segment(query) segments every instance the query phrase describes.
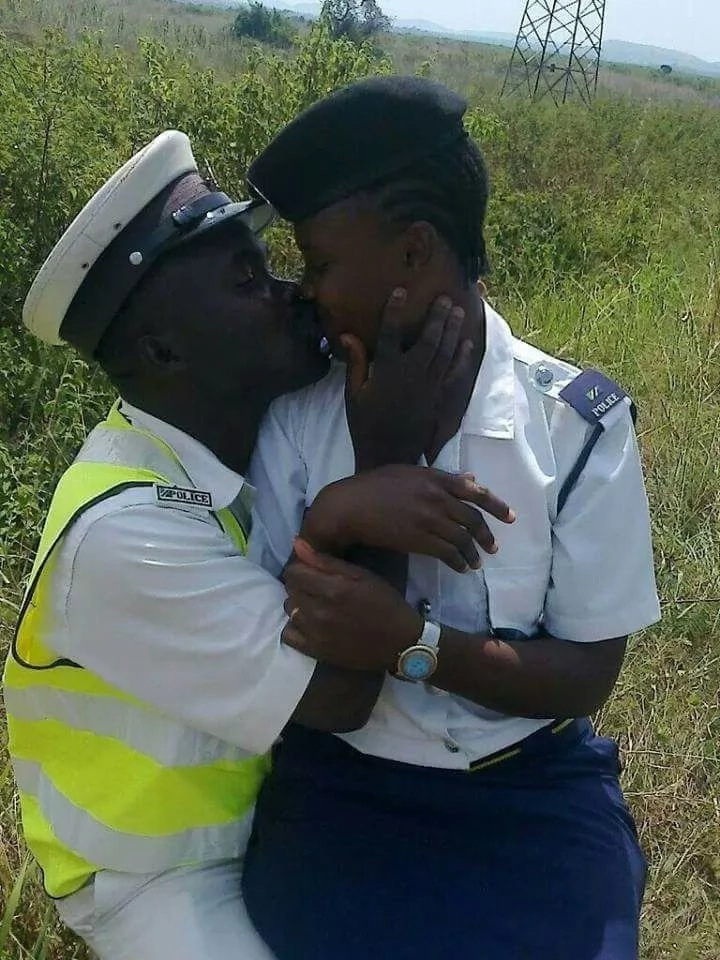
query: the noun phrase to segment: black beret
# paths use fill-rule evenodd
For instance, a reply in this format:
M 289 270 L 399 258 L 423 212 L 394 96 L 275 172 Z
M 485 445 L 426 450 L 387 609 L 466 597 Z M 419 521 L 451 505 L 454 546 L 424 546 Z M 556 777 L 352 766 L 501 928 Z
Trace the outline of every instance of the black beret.
M 468 104 L 464 99 L 443 85 L 419 77 L 403 76 L 386 76 L 366 79 L 347 86 L 314 104 L 284 127 L 252 164 L 248 173 L 248 182 L 253 191 L 271 204 L 284 219 L 298 222 L 347 197 L 408 167 L 415 161 L 440 150 L 465 136 L 462 119 Z

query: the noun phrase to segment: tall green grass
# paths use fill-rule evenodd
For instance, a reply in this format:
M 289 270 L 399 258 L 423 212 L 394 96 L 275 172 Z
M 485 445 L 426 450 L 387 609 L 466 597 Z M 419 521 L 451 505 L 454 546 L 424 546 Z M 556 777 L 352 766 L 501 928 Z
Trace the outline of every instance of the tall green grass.
M 477 53 L 436 55 L 420 39 L 414 57 L 395 39 L 385 46 L 400 67 L 448 77 L 471 92 L 470 129 L 483 145 L 496 183 L 489 221 L 492 256 L 491 298 L 523 336 L 560 355 L 608 370 L 630 390 L 640 409 L 639 430 L 653 515 L 657 569 L 664 614 L 663 624 L 635 639 L 620 684 L 599 721 L 624 747 L 624 781 L 652 865 L 642 933 L 644 960 L 716 960 L 720 955 L 720 601 L 720 232 L 720 114 L 697 84 L 680 100 L 603 95 L 591 111 L 496 100 L 494 81 L 475 69 Z M 43 516 L 54 482 L 111 397 L 103 377 L 63 349 L 50 350 L 31 340 L 18 325 L 21 302 L 34 272 L 64 225 L 113 168 L 162 127 L 184 128 L 223 184 L 239 192 L 247 163 L 282 123 L 313 99 L 353 77 L 390 67 L 376 52 L 332 44 L 316 30 L 289 56 L 273 57 L 252 47 L 226 47 L 216 11 L 182 10 L 151 0 L 121 4 L 75 1 L 53 7 L 51 0 L 6 0 L 0 13 L 0 263 L 0 646 L 6 648 Z M 4 743 L 0 747 L 0 958 L 85 959 L 85 949 L 59 928 L 17 831 L 17 805 Z M 291 270 L 298 262 L 285 230 L 272 238 L 277 264 Z M 196 44 L 181 30 L 200 25 L 216 40 Z M 490 75 L 499 70 L 496 51 L 484 63 Z M 124 10 L 126 32 L 118 44 L 117 19 Z M 171 25 L 158 28 L 158 11 Z

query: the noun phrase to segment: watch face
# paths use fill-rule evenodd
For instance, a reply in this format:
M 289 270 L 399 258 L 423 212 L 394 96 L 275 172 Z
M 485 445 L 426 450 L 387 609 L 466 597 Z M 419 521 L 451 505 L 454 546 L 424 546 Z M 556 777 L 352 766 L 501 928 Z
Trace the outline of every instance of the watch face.
M 423 681 L 429 678 L 434 673 L 437 663 L 436 655 L 430 650 L 419 648 L 408 650 L 402 657 L 400 665 L 400 672 L 402 676 L 409 680 L 416 681 Z

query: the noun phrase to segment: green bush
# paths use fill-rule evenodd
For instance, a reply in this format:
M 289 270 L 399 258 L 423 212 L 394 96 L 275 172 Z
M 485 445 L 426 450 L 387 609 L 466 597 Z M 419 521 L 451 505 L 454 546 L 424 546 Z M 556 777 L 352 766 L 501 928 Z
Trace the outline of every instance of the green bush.
M 251 1 L 247 4 L 243 5 L 234 22 L 234 32 L 239 37 L 245 37 L 279 47 L 291 47 L 296 31 L 290 18 L 277 9 L 269 9 L 260 2 Z
M 242 196 L 246 167 L 282 124 L 311 102 L 338 86 L 386 66 L 368 47 L 331 39 L 326 28 L 318 24 L 303 38 L 293 62 L 257 50 L 250 53 L 247 71 L 226 79 L 155 40 L 141 39 L 135 56 L 129 56 L 94 33 L 73 41 L 60 31 L 47 31 L 33 47 L 0 36 L 0 104 L 0 368 L 0 576 L 16 585 L 26 569 L 27 556 L 38 536 L 41 518 L 54 480 L 74 453 L 86 427 L 99 417 L 110 395 L 101 376 L 63 350 L 46 349 L 24 333 L 19 322 L 22 301 L 33 276 L 60 233 L 89 196 L 115 167 L 164 128 L 179 128 L 190 136 L 198 159 L 207 161 L 220 182 L 230 191 Z M 280 264 L 289 267 L 293 252 L 284 240 L 275 253 Z M 41 449 L 37 444 L 38 433 L 47 440 Z

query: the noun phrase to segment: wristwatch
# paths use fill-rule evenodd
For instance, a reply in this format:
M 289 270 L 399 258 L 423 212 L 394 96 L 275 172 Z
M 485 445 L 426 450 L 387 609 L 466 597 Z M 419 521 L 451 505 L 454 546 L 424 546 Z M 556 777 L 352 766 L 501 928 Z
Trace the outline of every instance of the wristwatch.
M 441 626 L 436 622 L 425 618 L 423 631 L 417 642 L 403 651 L 399 654 L 396 672 L 397 677 L 404 680 L 417 683 L 427 681 L 435 673 L 438 663 L 438 651 L 441 632 Z

